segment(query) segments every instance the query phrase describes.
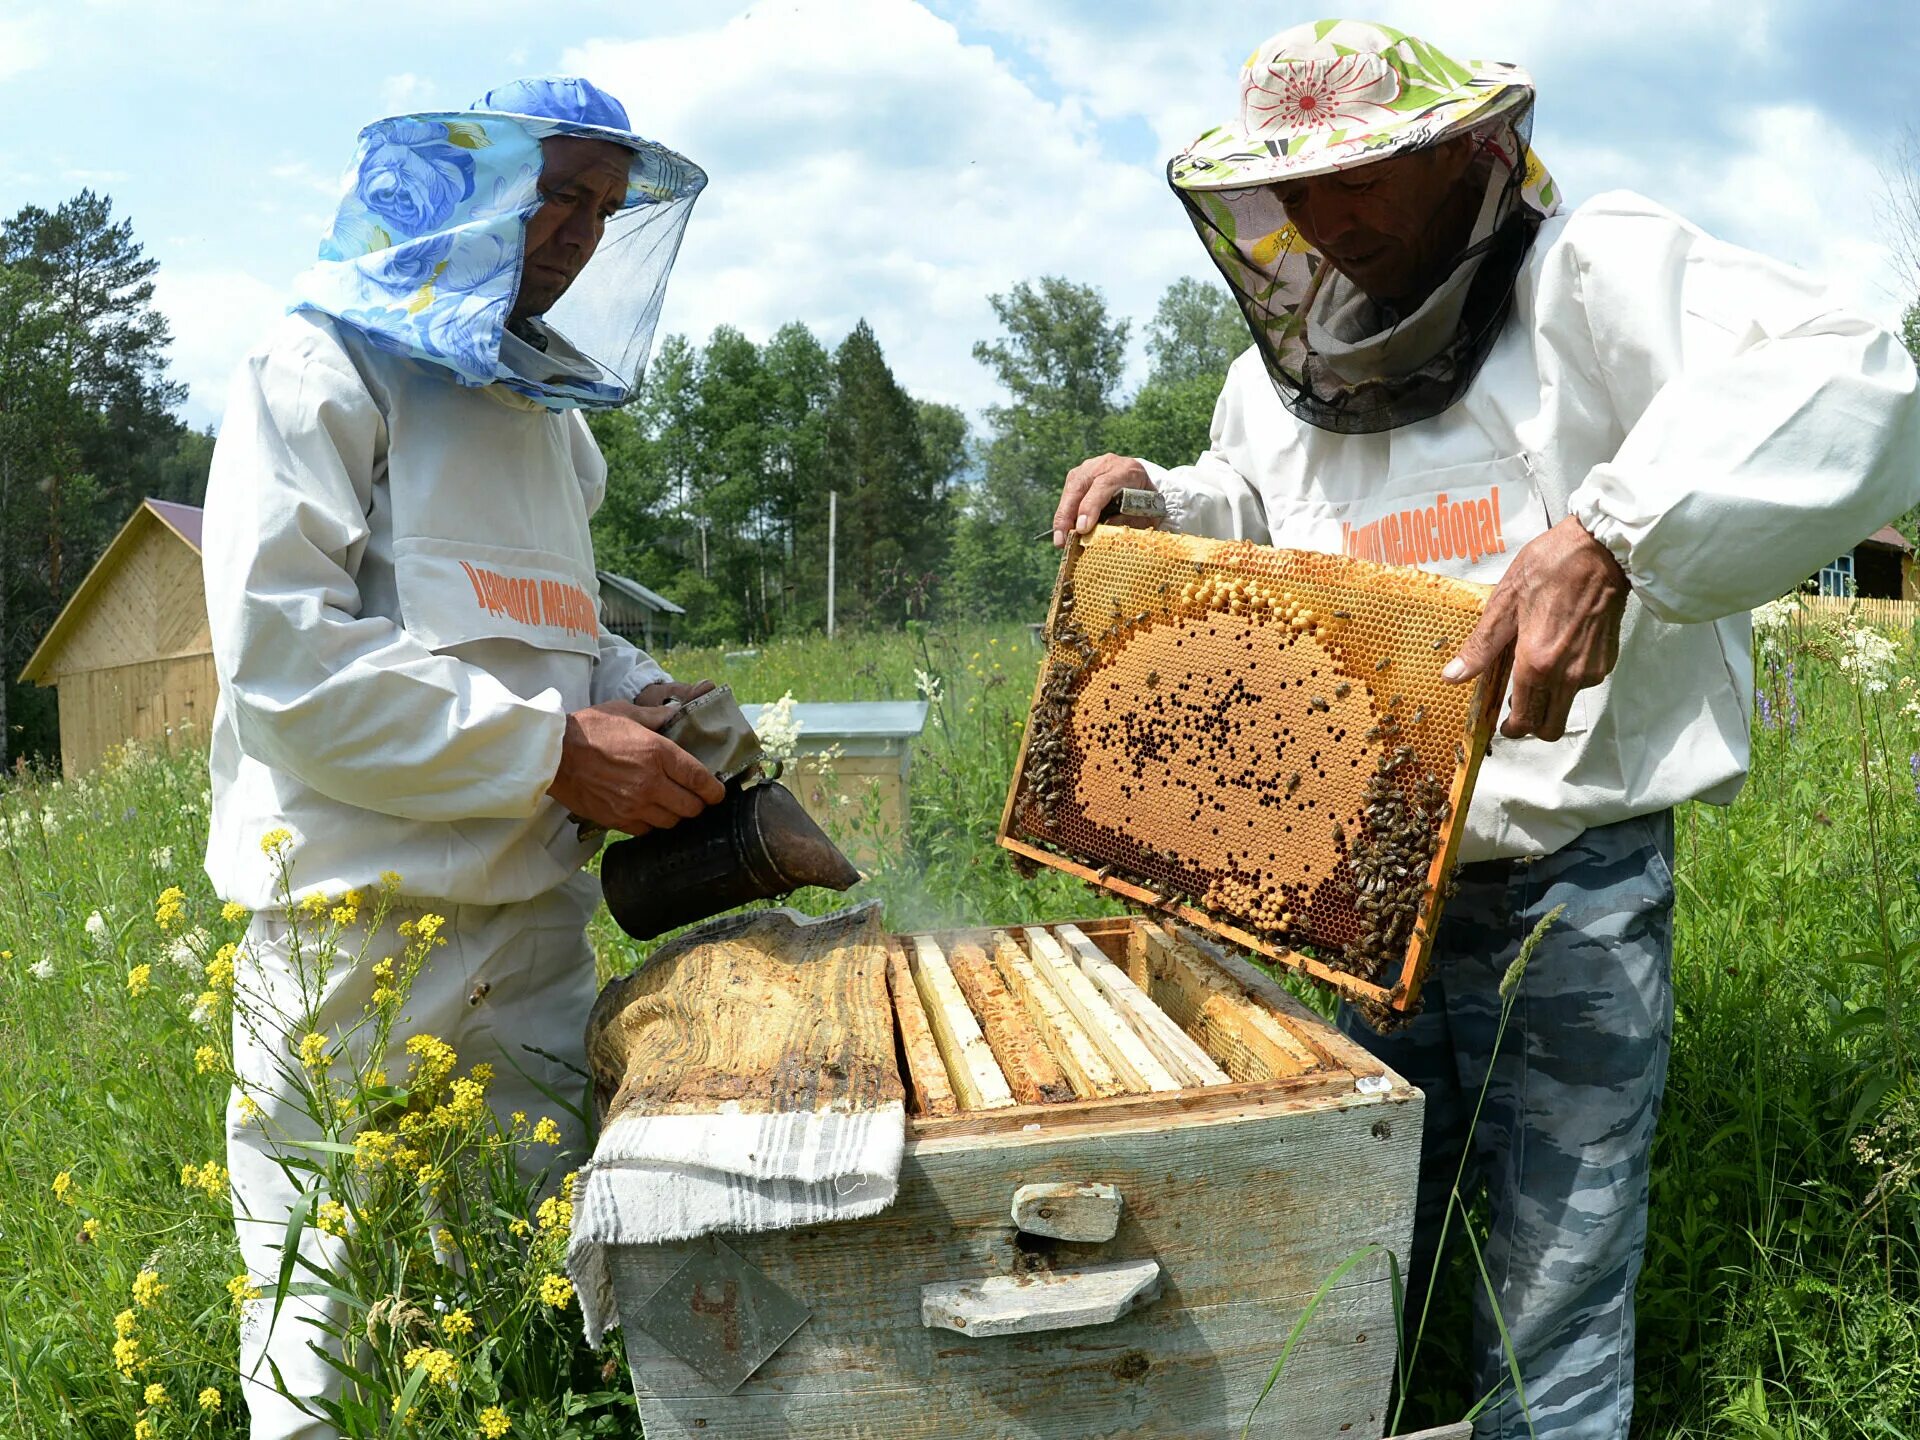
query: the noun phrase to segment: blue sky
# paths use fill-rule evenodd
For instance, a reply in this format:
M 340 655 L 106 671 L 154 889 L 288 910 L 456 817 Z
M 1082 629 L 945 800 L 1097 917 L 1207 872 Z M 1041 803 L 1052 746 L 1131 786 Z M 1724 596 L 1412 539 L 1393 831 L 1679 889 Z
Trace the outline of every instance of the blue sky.
M 970 346 L 995 328 L 985 297 L 1025 277 L 1054 272 L 1101 286 L 1115 312 L 1145 319 L 1168 282 L 1210 268 L 1159 173 L 1170 151 L 1234 110 L 1238 62 L 1266 34 L 1325 12 L 1226 0 L 1210 6 L 1095 0 L 784 0 L 755 5 L 587 0 L 542 9 L 494 0 L 256 3 L 7 0 L 0 8 L 0 94 L 15 122 L 0 130 L 0 213 L 68 198 L 84 184 L 108 192 L 160 266 L 159 301 L 172 323 L 174 372 L 191 385 L 190 422 L 216 420 L 227 374 L 279 309 L 287 282 L 310 259 L 358 126 L 383 113 L 458 106 L 515 74 L 583 72 L 623 97 L 638 128 L 700 161 L 713 177 L 690 225 L 661 326 L 700 337 L 728 322 L 757 339 L 798 318 L 831 345 L 865 315 L 909 389 L 974 410 L 997 397 Z M 1717 233 L 1830 277 L 1845 300 L 1890 321 L 1903 303 L 1876 210 L 1902 127 L 1920 123 L 1920 28 L 1909 0 L 1743 3 L 1726 0 L 1392 0 L 1357 13 L 1421 34 L 1457 56 L 1517 60 L 1540 85 L 1534 145 L 1574 201 L 1618 185 L 1643 191 Z

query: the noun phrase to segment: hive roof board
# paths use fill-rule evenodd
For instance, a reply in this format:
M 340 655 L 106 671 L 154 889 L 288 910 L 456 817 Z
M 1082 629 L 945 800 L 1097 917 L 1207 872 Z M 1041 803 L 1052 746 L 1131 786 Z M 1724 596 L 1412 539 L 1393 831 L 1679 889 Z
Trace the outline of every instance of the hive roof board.
M 1489 588 L 1425 572 L 1328 555 L 1104 525 L 1070 546 L 1060 568 L 1032 710 L 1001 826 L 1000 844 L 1023 858 L 1067 871 L 1127 899 L 1161 910 L 1325 982 L 1368 1012 L 1403 1014 L 1413 1010 L 1473 782 L 1505 688 L 1505 676 L 1448 686 L 1438 676 L 1481 615 Z

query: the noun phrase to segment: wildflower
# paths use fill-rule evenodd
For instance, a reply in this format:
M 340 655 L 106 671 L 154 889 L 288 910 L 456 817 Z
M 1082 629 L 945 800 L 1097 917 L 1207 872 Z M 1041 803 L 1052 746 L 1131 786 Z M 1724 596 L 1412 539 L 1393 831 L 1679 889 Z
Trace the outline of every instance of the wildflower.
M 194 997 L 193 1005 L 189 1015 L 190 1022 L 197 1025 L 204 1025 L 210 1023 L 219 1006 L 220 996 L 216 991 L 207 990 Z
M 487 1407 L 480 1412 L 477 1418 L 483 1440 L 498 1440 L 508 1434 L 511 1428 L 511 1424 L 506 1412 L 499 1406 L 495 1405 Z
M 362 901 L 361 891 L 350 890 L 341 896 L 330 912 L 331 918 L 335 924 L 343 927 L 352 925 L 358 916 Z
M 184 1188 L 199 1190 L 211 1199 L 220 1199 L 227 1193 L 230 1179 L 227 1169 L 212 1160 L 198 1167 L 190 1163 L 182 1166 L 181 1183 Z
M 141 1417 L 136 1420 L 133 1432 L 133 1440 L 156 1440 L 157 1433 L 151 1420 Z
M 154 917 L 155 923 L 163 930 L 169 930 L 185 918 L 185 893 L 179 886 L 171 886 L 163 890 L 157 900 Z
M 402 877 L 400 873 L 392 870 L 381 871 L 380 879 L 382 887 L 390 891 L 397 890 L 402 882 Z
M 926 671 L 916 668 L 914 672 L 916 689 L 921 696 L 930 704 L 937 705 L 942 702 L 942 681 L 939 676 L 930 674 Z
M 137 1318 L 133 1309 L 126 1309 L 115 1315 L 114 1324 L 116 1336 L 121 1339 L 131 1338 L 136 1330 Z
M 470 1074 L 473 1081 L 483 1088 L 491 1083 L 494 1077 L 494 1068 L 490 1063 L 482 1062 L 471 1067 Z
M 116 1340 L 112 1348 L 114 1364 L 124 1378 L 131 1378 L 137 1369 L 143 1369 L 146 1363 L 140 1355 L 139 1340 L 129 1335 Z
M 202 956 L 206 951 L 211 938 L 204 928 L 196 927 L 193 931 L 175 941 L 167 952 L 167 962 L 174 967 L 190 973 L 200 970 L 202 966 Z
M 436 939 L 439 930 L 444 926 L 445 918 L 437 913 L 429 913 L 420 917 L 416 927 L 417 937 L 423 942 L 446 943 Z
M 326 1200 L 321 1203 L 316 1213 L 315 1226 L 324 1233 L 339 1238 L 345 1238 L 347 1226 L 347 1210 L 343 1203 L 336 1200 Z
M 207 964 L 205 975 L 206 981 L 212 991 L 231 991 L 235 982 L 235 958 L 239 948 L 237 943 L 230 942 L 221 946 Z
M 249 912 L 246 907 L 235 901 L 229 901 L 224 903 L 221 910 L 221 918 L 223 922 L 234 923 L 248 918 Z
M 84 930 L 90 941 L 97 949 L 107 950 L 111 945 L 111 936 L 106 922 L 99 910 L 91 912 L 84 923 Z
M 1843 650 L 1839 660 L 1840 671 L 1853 677 L 1865 693 L 1876 694 L 1886 690 L 1891 672 L 1897 657 L 1897 648 L 1890 638 L 1867 626 L 1854 626 L 1842 635 Z
M 574 1288 L 570 1280 L 563 1276 L 555 1273 L 550 1273 L 542 1278 L 539 1289 L 540 1300 L 556 1309 L 566 1309 L 574 1296 Z
M 436 1190 L 444 1178 L 444 1171 L 440 1166 L 430 1163 L 420 1165 L 415 1172 L 416 1183 L 422 1188 L 431 1191 Z
M 319 1070 L 325 1068 L 329 1062 L 328 1042 L 326 1036 L 318 1032 L 309 1031 L 299 1040 L 296 1053 L 303 1066 L 310 1070 Z
M 550 1117 L 543 1117 L 533 1127 L 531 1139 L 535 1142 L 550 1145 L 559 1145 L 561 1138 L 561 1134 L 555 1121 Z
M 508 1222 L 509 1232 L 516 1236 L 524 1238 L 530 1233 L 531 1227 L 525 1219 L 520 1217 L 515 1217 Z
M 80 1232 L 80 1239 L 82 1243 L 91 1243 L 97 1239 L 103 1228 L 103 1222 L 95 1217 L 89 1217 L 82 1224 Z
M 454 1049 L 444 1041 L 430 1034 L 420 1034 L 409 1039 L 406 1046 L 408 1053 L 414 1057 L 413 1073 L 416 1084 L 427 1087 L 437 1085 L 453 1068 L 458 1061 Z
M 149 851 L 148 859 L 153 868 L 162 871 L 170 870 L 172 866 L 173 855 L 171 846 L 160 846 Z
M 168 1402 L 168 1396 L 163 1384 L 151 1383 L 146 1386 L 143 1397 L 143 1403 L 150 1408 L 165 1406 Z
M 212 1045 L 201 1045 L 194 1051 L 196 1074 L 209 1074 L 222 1066 L 220 1052 Z
M 450 1388 L 456 1383 L 459 1371 L 459 1360 L 449 1351 L 438 1347 L 418 1346 L 405 1353 L 403 1362 L 406 1369 L 411 1370 L 419 1369 L 424 1370 L 429 1381 Z
M 516 1129 L 523 1126 L 527 1123 L 527 1117 L 525 1112 L 517 1110 L 511 1113 L 511 1123 Z
M 298 904 L 297 909 L 307 917 L 317 919 L 328 910 L 330 901 L 323 892 L 315 891 L 304 897 Z
M 53 965 L 49 959 L 43 958 L 29 967 L 29 972 L 35 979 L 44 980 L 50 978 L 53 972 Z
M 459 1338 L 473 1334 L 475 1323 L 465 1308 L 455 1308 L 446 1314 L 441 1321 L 441 1330 L 451 1338 Z
M 152 1308 L 157 1302 L 168 1286 L 159 1279 L 157 1272 L 150 1268 L 143 1268 L 138 1273 L 131 1287 L 132 1297 L 139 1308 Z
M 55 1176 L 51 1188 L 55 1198 L 65 1203 L 71 1205 L 76 1203 L 71 1175 L 69 1171 L 62 1171 Z
M 261 1292 L 247 1273 L 243 1272 L 232 1277 L 227 1283 L 226 1287 L 235 1309 L 239 1311 L 247 1302 L 261 1298 Z
M 556 1196 L 549 1196 L 541 1202 L 536 1211 L 536 1218 L 542 1231 L 564 1235 L 569 1232 L 573 1216 L 573 1206 L 571 1202 Z
M 151 965 L 143 963 L 130 970 L 127 977 L 126 986 L 129 995 L 137 997 L 145 994 L 150 987 Z
M 209 1386 L 202 1389 L 195 1398 L 200 1409 L 207 1412 L 218 1412 L 221 1408 L 222 1397 L 219 1388 Z
M 262 853 L 274 857 L 286 847 L 291 845 L 293 838 L 290 830 L 283 827 L 273 829 L 263 834 L 259 842 Z

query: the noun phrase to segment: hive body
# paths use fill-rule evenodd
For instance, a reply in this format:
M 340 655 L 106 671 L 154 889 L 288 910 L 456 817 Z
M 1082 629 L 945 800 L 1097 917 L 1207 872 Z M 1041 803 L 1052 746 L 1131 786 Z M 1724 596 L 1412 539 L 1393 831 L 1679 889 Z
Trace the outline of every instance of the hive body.
M 724 1237 L 751 1264 L 809 1308 L 812 1317 L 738 1389 L 726 1394 L 629 1322 L 623 1329 L 648 1437 L 833 1440 L 1086 1440 L 1086 1436 L 1223 1440 L 1240 1434 L 1274 1361 L 1320 1285 L 1353 1252 L 1373 1243 L 1406 1257 L 1420 1140 L 1421 1096 L 1249 965 L 1177 928 L 1127 919 L 894 937 L 889 975 L 908 1080 L 909 1128 L 898 1201 L 874 1218 L 803 1230 Z M 1255 1415 L 1249 1434 L 1267 1440 L 1380 1435 L 1395 1355 L 1389 1269 L 1374 1256 L 1345 1274 L 1304 1327 L 1280 1385 Z M 1099 1059 L 1114 1044 L 1061 1007 L 1048 1022 L 981 1025 L 991 1056 L 954 1049 L 970 1085 L 953 1085 L 923 1011 L 933 998 L 914 974 L 941 955 L 964 974 L 986 963 L 1010 996 L 1044 983 L 1063 955 L 1096 995 L 1139 996 L 1105 1012 L 1139 1036 L 1149 1029 L 1207 1081 L 1165 1091 L 1138 1077 L 1123 1086 Z M 673 1244 L 619 1249 L 610 1256 L 622 1312 L 636 1314 L 694 1249 Z M 1003 1103 L 982 1062 L 1048 1078 L 1038 1103 Z M 1054 1075 L 1034 1054 L 1084 1041 L 1079 1059 L 1061 1069 L 1075 1094 L 1059 1100 Z M 1056 1317 L 1021 1302 L 1064 1281 L 1078 1289 Z M 1106 1217 L 1099 1225 L 1047 1203 L 1046 1196 L 1082 1198 Z M 1117 1304 L 1100 1304 L 1116 1278 L 1158 1268 Z M 1029 1232 L 1015 1226 L 1022 1211 L 1047 1212 Z M 1001 989 L 987 982 L 966 988 L 999 1004 Z M 953 1313 L 969 1291 L 980 1305 Z
M 1235 942 L 1312 973 L 1368 1007 L 1403 1011 L 1412 1007 L 1471 786 L 1503 685 L 1444 685 L 1438 675 L 1480 617 L 1487 589 L 1436 575 L 1329 555 L 1101 526 L 1064 560 L 1048 625 L 1048 647 L 1000 842 L 1023 856 L 1066 869 L 1131 899 L 1162 907 Z

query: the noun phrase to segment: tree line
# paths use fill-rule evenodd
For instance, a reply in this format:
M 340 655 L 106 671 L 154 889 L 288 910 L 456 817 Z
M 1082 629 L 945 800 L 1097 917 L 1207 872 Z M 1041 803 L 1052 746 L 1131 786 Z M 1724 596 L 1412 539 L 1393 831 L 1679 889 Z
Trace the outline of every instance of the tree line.
M 1176 464 L 1204 448 L 1213 401 L 1246 332 L 1223 289 L 1191 279 L 1173 284 L 1145 329 L 1152 373 L 1133 395 L 1122 395 L 1131 321 L 1112 315 L 1097 288 L 1048 275 L 989 298 L 1001 331 L 973 348 L 1004 392 L 978 433 L 960 409 L 913 396 L 893 375 L 878 337 L 862 320 L 832 349 L 796 320 L 760 344 L 726 325 L 701 344 L 673 335 L 659 343 L 642 387 L 628 406 L 589 417 L 609 465 L 608 497 L 593 524 L 598 563 L 666 595 L 688 612 L 675 638 L 704 643 L 749 643 L 824 626 L 830 508 L 836 555 L 835 618 L 839 626 L 882 627 L 958 614 L 1001 618 L 1040 614 L 1057 558 L 1043 539 L 1062 475 L 1082 459 L 1109 449 Z M 7 759 L 58 754 L 53 694 L 16 678 L 66 601 L 143 497 L 201 504 L 214 440 L 177 417 L 186 389 L 167 374 L 168 322 L 152 302 L 157 268 L 109 197 L 87 189 L 51 210 L 29 205 L 0 223 L 0 661 L 0 726 Z

